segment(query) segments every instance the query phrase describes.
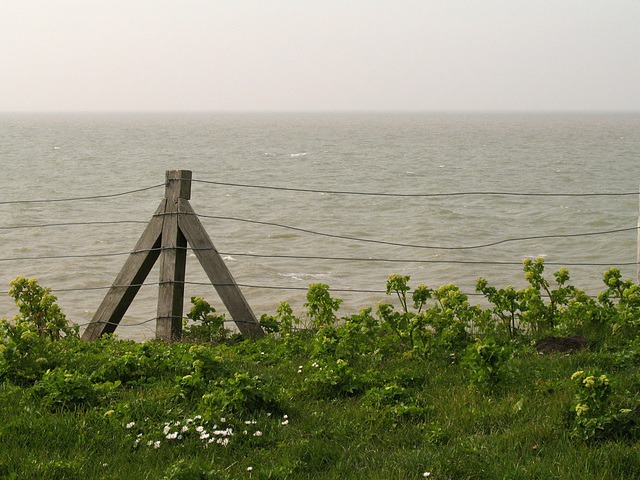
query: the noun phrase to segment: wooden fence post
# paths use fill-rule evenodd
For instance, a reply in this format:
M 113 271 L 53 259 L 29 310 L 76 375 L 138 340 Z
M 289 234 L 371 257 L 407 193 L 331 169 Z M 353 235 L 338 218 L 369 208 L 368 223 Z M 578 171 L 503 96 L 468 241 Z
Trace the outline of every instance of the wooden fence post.
M 82 336 L 82 340 L 91 341 L 114 331 L 158 258 L 160 258 L 160 275 L 157 311 L 156 338 L 168 341 L 181 339 L 182 327 L 187 245 L 191 247 L 243 336 L 256 339 L 264 337 L 264 333 L 248 303 L 189 203 L 191 188 L 192 172 L 187 170 L 166 171 L 165 196 L 120 272 Z
M 169 342 L 181 339 L 184 295 L 184 286 L 186 266 L 186 256 L 187 242 L 178 225 L 179 206 L 179 199 L 190 200 L 192 172 L 184 170 L 166 171 L 166 186 L 165 190 L 166 208 L 163 214 L 163 222 L 160 261 L 160 273 L 157 312 L 156 338 Z

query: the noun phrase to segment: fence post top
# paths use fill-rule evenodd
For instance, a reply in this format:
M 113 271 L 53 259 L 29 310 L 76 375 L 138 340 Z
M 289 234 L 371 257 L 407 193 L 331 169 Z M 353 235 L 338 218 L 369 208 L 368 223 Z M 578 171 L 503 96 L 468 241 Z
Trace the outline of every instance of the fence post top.
M 175 201 L 179 198 L 190 200 L 191 188 L 192 171 L 188 170 L 166 170 L 165 198 L 170 199 Z

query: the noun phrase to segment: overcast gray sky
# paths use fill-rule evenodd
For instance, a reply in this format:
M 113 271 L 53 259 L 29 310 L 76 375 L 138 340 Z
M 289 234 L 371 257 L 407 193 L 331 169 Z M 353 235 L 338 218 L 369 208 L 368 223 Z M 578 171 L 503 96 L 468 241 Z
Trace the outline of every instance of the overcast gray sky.
M 0 111 L 365 111 L 640 110 L 640 0 L 253 0 L 76 0 L 0 0 Z

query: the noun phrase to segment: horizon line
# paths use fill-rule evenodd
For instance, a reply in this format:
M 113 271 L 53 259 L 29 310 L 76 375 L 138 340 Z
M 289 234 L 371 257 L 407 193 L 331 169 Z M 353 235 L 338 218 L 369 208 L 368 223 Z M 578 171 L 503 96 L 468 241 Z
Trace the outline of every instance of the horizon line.
M 344 114 L 351 115 L 359 114 L 418 115 L 449 115 L 464 114 L 471 115 L 475 114 L 486 115 L 507 115 L 546 114 L 554 115 L 571 114 L 640 114 L 640 109 L 498 109 L 479 109 L 421 110 L 412 110 L 358 109 L 346 109 L 342 110 L 324 109 L 261 110 L 257 109 L 220 110 L 196 109 L 187 109 L 183 110 L 173 109 L 138 109 L 88 110 L 37 110 L 0 110 L 0 115 L 13 114 L 231 114 L 235 115 L 250 114 L 264 115 L 283 114 L 315 114 L 340 115 Z

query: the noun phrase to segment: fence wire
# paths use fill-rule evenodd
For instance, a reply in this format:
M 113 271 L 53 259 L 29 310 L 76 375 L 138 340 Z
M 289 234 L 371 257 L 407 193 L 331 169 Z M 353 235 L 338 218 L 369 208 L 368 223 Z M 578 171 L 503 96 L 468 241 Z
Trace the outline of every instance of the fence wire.
M 336 234 L 276 223 L 245 218 L 217 215 L 196 214 L 199 218 L 238 222 L 285 229 L 322 237 L 390 246 L 448 251 L 479 249 L 514 242 L 545 239 L 572 238 L 616 234 L 638 230 L 640 226 L 569 234 L 536 235 L 501 239 L 482 244 L 457 246 L 423 245 L 395 242 Z M 250 189 L 278 190 L 287 192 L 361 196 L 430 198 L 437 197 L 483 196 L 552 197 L 605 197 L 638 196 L 639 192 L 558 193 L 476 191 L 441 193 L 402 193 L 331 190 L 260 185 L 191 179 L 192 182 L 210 185 Z M 221 255 L 269 259 L 312 260 L 343 262 L 380 262 L 399 263 L 521 266 L 522 262 L 475 260 L 417 259 L 411 258 L 357 257 L 233 252 L 219 252 L 214 248 L 205 250 L 214 250 Z M 165 183 L 111 194 L 64 198 L 16 200 L 0 201 L 0 205 L 39 204 L 111 199 L 143 192 L 167 186 L 168 182 L 181 179 L 171 178 Z M 82 258 L 98 258 L 131 255 L 156 251 L 160 253 L 165 248 L 156 248 L 119 252 L 84 254 L 43 255 L 0 258 L 0 262 L 31 261 Z M 59 227 L 131 224 L 147 224 L 147 220 L 124 220 L 110 221 L 85 221 L 1 226 L 2 231 Z M 140 288 L 159 285 L 163 282 L 145 282 L 134 285 L 117 285 L 52 289 L 52 292 L 76 292 L 126 287 Z M 244 288 L 276 290 L 307 291 L 307 287 L 239 283 L 234 285 Z M 332 288 L 330 292 L 351 293 L 386 294 L 386 290 L 354 288 Z M 583 266 L 610 266 L 611 262 L 545 262 L 546 265 Z M 117 324 L 122 327 L 141 326 L 157 320 L 155 317 L 141 322 Z M 228 286 L 232 284 L 215 284 L 208 282 L 185 282 L 184 285 Z M 638 262 L 616 262 L 620 266 L 638 265 Z M 463 293 L 468 296 L 484 296 L 479 293 Z M 80 327 L 90 325 L 84 322 Z
M 447 193 L 396 193 L 329 190 L 275 186 L 236 183 L 191 179 L 192 182 L 214 185 L 256 189 L 273 190 L 295 192 L 346 195 L 369 196 L 396 197 L 400 198 L 409 197 L 423 198 L 440 197 L 465 196 L 506 196 L 529 197 L 569 197 L 624 196 L 637 196 L 639 192 L 611 192 L 589 193 L 551 193 L 517 192 L 481 191 L 453 192 Z M 189 179 L 170 178 L 169 181 L 180 180 L 187 180 Z

